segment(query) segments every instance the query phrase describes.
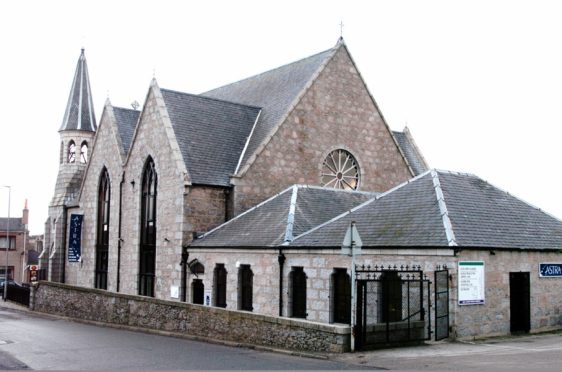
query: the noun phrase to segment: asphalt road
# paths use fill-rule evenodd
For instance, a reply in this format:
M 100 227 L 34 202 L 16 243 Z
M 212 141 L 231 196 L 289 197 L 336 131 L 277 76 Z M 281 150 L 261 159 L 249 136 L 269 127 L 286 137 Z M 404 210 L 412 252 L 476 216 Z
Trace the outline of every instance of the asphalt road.
M 302 369 L 311 370 L 358 369 L 356 366 L 337 361 L 308 358 L 236 347 L 227 346 L 158 335 L 90 325 L 6 307 L 0 304 L 0 369 L 11 369 L 72 370 L 216 370 L 289 370 Z
M 228 346 L 85 324 L 22 310 L 16 306 L 7 307 L 0 299 L 0 370 L 10 369 L 73 370 L 293 370 L 376 369 L 401 370 L 452 370 L 459 371 L 482 370 L 559 370 L 562 365 L 562 332 L 547 334 L 496 338 L 471 342 L 437 342 L 420 346 L 341 354 L 325 354 L 330 359 L 315 359 Z

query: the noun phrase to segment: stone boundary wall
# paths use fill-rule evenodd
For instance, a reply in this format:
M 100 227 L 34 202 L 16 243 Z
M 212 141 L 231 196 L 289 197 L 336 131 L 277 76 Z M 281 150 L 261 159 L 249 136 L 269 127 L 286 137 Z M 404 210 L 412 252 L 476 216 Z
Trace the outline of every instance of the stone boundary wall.
M 41 281 L 31 289 L 30 310 L 78 319 L 145 329 L 164 331 L 174 334 L 253 345 L 313 352 L 326 352 L 341 353 L 349 351 L 350 335 L 350 327 L 315 323 L 306 321 L 261 315 L 252 313 L 157 299 L 74 286 L 58 283 Z

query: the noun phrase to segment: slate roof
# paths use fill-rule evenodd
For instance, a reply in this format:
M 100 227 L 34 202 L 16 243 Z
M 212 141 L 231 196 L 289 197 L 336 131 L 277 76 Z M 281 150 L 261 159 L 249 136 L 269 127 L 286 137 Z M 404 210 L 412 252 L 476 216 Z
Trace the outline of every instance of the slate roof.
M 60 131 L 67 130 L 72 130 L 95 131 L 97 127 L 96 123 L 93 103 L 90 85 L 87 65 L 84 53 L 84 49 L 82 49 L 77 65 L 68 101 Z
M 197 95 L 161 89 L 184 161 L 194 183 L 221 186 L 230 186 L 230 176 L 236 174 L 249 160 L 256 150 L 288 112 L 299 96 L 320 70 L 344 43 L 339 41 L 335 47 L 320 53 L 243 80 Z M 423 172 L 427 167 L 415 145 L 405 133 L 394 132 L 398 142 L 416 174 Z M 124 146 L 131 141 L 123 141 Z
M 366 193 L 331 189 L 312 186 L 295 185 L 291 187 L 211 231 L 191 243 L 192 247 L 273 247 L 281 245 L 286 241 L 292 240 L 294 236 L 302 233 L 352 208 L 373 197 L 373 193 Z
M 538 249 L 562 249 L 562 221 L 521 200 L 475 176 L 463 176 L 452 174 L 440 174 L 441 185 L 458 246 L 471 247 L 483 247 Z
M 113 107 L 113 109 L 116 121 L 117 127 L 123 148 L 125 154 L 128 154 L 130 147 L 135 128 L 137 124 L 140 111 L 117 107 Z
M 335 52 L 340 43 L 336 47 L 309 57 L 234 83 L 203 93 L 202 96 L 211 97 L 243 104 L 261 107 L 263 111 L 249 141 L 241 162 L 240 169 L 246 164 L 251 156 L 279 122 L 287 112 L 291 105 L 315 75 L 320 68 Z
M 357 208 L 295 238 L 291 245 L 295 247 L 340 247 L 351 220 L 356 221 L 356 225 L 364 247 L 451 247 L 541 250 L 559 250 L 562 246 L 562 221 L 555 218 L 472 175 L 433 170 L 425 173 L 404 184 L 365 203 Z
M 22 222 L 22 217 L 18 218 L 10 217 L 9 219 L 6 217 L 0 217 L 0 231 L 5 232 L 7 231 L 8 225 L 9 223 L 10 231 L 22 231 L 24 230 L 24 226 Z
M 260 107 L 243 105 L 212 98 L 189 94 L 165 89 L 161 89 L 170 120 L 192 183 L 197 184 L 224 186 L 230 186 L 229 176 L 234 174 L 239 159 L 247 139 L 260 112 Z
M 412 138 L 409 134 L 407 127 L 404 132 L 394 131 L 393 130 L 393 134 L 413 171 L 415 176 L 419 175 L 428 170 L 428 167 L 422 155 L 419 151 Z

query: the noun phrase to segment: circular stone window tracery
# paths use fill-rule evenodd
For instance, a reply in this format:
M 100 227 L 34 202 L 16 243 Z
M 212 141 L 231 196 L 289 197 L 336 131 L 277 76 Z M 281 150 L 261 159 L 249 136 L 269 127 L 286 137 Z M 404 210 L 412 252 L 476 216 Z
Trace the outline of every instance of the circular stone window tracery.
M 358 164 L 355 158 L 347 150 L 339 149 L 331 152 L 324 161 L 322 166 L 321 181 L 322 186 L 327 187 L 332 187 L 337 189 L 356 190 L 359 185 L 360 173 Z

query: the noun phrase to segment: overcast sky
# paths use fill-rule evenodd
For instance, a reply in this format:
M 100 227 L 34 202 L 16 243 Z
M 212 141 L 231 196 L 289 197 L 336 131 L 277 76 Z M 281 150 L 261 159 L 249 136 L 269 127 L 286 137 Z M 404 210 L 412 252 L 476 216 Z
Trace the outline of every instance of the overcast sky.
M 471 173 L 558 217 L 562 217 L 558 162 L 561 158 L 562 112 L 562 5 L 555 1 L 331 1 L 293 0 L 271 1 L 141 1 L 63 1 L 0 1 L 1 75 L 0 106 L 0 185 L 11 185 L 11 216 L 20 217 L 25 198 L 29 200 L 31 234 L 42 234 L 58 171 L 59 129 L 62 121 L 80 49 L 85 48 L 97 119 L 101 117 L 104 102 L 108 96 L 113 105 L 127 107 L 136 100 L 142 104 L 153 75 L 161 87 L 192 93 L 199 93 L 291 62 L 330 48 L 336 44 L 343 20 L 343 37 L 359 69 L 390 127 L 399 131 L 407 124 L 431 167 Z M 0 187 L 0 216 L 7 216 L 8 190 Z

